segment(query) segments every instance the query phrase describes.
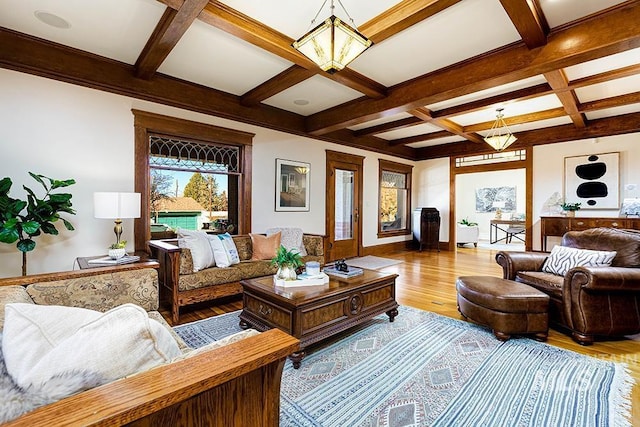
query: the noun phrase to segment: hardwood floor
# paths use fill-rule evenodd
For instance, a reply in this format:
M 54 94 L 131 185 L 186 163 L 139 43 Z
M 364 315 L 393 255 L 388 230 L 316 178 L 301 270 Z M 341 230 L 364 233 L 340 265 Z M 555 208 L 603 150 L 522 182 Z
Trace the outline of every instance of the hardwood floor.
M 397 300 L 399 304 L 415 307 L 458 319 L 461 318 L 457 310 L 455 284 L 456 277 L 466 275 L 487 275 L 501 277 L 502 271 L 495 261 L 495 251 L 486 249 L 464 247 L 455 252 L 441 251 L 408 251 L 389 253 L 379 255 L 386 257 L 404 261 L 400 264 L 385 268 L 381 271 L 397 273 L 399 276 L 396 283 Z M 599 341 L 590 346 L 580 346 L 568 336 L 551 328 L 549 335 L 548 344 L 605 360 L 626 363 L 636 382 L 632 396 L 632 413 L 633 425 L 640 426 L 640 341 L 629 340 L 609 341 Z M 180 323 L 185 323 L 241 309 L 243 304 L 239 296 L 219 301 L 216 305 L 204 304 L 185 310 Z M 169 317 L 168 311 L 164 310 L 163 315 Z

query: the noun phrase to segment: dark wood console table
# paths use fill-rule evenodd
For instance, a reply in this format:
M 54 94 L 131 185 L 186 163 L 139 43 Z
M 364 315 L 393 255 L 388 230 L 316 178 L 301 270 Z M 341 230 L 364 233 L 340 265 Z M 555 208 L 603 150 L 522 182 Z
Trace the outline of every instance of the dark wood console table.
M 547 252 L 547 236 L 562 237 L 567 231 L 584 230 L 591 228 L 604 227 L 626 229 L 633 229 L 640 230 L 640 218 L 601 217 L 567 217 L 543 216 L 541 219 L 541 250 Z

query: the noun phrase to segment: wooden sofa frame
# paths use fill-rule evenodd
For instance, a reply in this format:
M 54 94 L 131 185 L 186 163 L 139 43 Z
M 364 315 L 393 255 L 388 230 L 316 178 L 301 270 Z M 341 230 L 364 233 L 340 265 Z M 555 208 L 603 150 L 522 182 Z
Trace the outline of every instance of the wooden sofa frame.
M 283 367 L 287 356 L 299 349 L 299 341 L 278 329 L 273 329 L 217 349 L 213 349 L 180 361 L 160 366 L 144 372 L 91 389 L 37 409 L 3 425 L 10 426 L 118 426 L 122 425 L 139 426 L 167 425 L 178 426 L 277 426 L 279 421 L 280 387 Z M 113 269 L 125 270 L 148 267 L 157 263 L 140 263 L 121 267 L 108 267 L 60 273 L 44 274 L 0 280 L 0 286 L 18 285 L 88 276 L 108 272 Z
M 197 303 L 240 294 L 244 291 L 239 281 L 235 281 L 197 289 L 185 290 L 179 290 L 180 264 L 181 249 L 178 245 L 177 239 L 165 239 L 163 240 L 151 240 L 147 242 L 151 253 L 151 258 L 155 259 L 159 262 L 160 266 L 158 274 L 159 276 L 160 297 L 161 301 L 170 304 L 172 320 L 171 321 L 174 325 L 179 323 L 179 318 L 180 308 L 186 306 Z M 320 236 L 323 240 L 323 248 L 327 248 L 327 236 Z

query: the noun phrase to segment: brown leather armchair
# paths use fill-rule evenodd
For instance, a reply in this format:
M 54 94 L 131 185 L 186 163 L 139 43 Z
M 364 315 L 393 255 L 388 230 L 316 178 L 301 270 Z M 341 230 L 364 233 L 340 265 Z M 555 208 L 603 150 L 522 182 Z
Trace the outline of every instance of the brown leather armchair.
M 501 251 L 496 254 L 496 262 L 503 267 L 503 278 L 525 283 L 550 295 L 549 319 L 551 324 L 570 330 L 574 340 L 583 345 L 592 344 L 595 337 L 617 337 L 640 333 L 640 231 L 608 228 L 594 228 L 583 231 L 572 231 L 565 234 L 562 239 L 562 246 L 595 250 L 616 251 L 617 253 L 610 267 L 575 267 L 568 271 L 564 277 L 541 271 L 542 267 L 549 254 L 540 252 L 509 252 Z

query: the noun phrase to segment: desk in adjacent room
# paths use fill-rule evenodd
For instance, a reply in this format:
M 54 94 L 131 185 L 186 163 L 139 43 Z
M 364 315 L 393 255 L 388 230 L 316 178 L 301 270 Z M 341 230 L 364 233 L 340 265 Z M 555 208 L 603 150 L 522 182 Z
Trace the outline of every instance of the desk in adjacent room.
M 493 244 L 502 241 L 508 243 L 513 236 L 524 243 L 526 241 L 518 235 L 524 233 L 526 228 L 524 220 L 512 220 L 492 219 L 490 222 L 490 243 Z M 498 239 L 498 231 L 501 231 L 505 233 L 505 237 Z

